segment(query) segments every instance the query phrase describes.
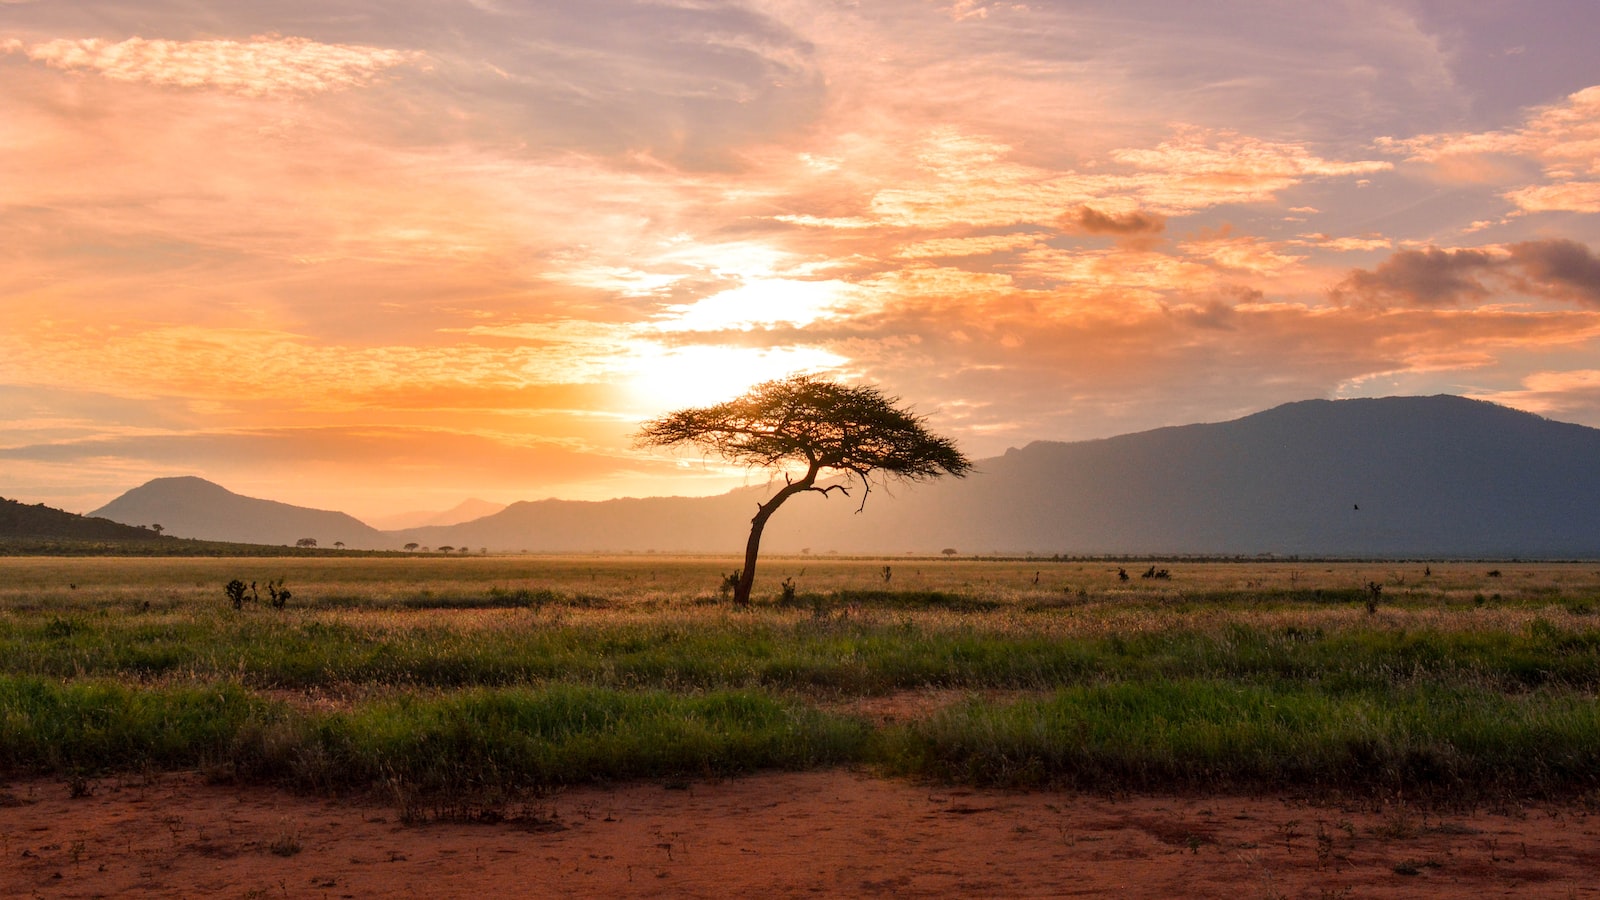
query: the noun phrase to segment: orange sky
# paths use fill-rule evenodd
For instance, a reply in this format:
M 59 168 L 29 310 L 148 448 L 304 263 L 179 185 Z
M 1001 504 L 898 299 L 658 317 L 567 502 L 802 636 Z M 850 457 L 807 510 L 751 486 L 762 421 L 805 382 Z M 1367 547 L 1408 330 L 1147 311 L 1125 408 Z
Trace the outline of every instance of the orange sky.
M 1600 426 L 1600 61 L 1590 45 L 1600 14 L 1589 2 L 1033 3 L 802 0 L 559 4 L 497 0 L 283 3 L 245 11 L 148 0 L 76 4 L 0 0 L 0 494 L 84 512 L 153 477 L 195 473 L 246 494 L 370 516 L 489 500 L 707 493 L 760 477 L 629 447 L 641 419 L 799 370 L 871 382 L 906 400 L 977 458 L 1037 439 L 1078 439 L 1239 415 L 1297 399 L 1447 392 L 1488 399 L 1569 421 Z

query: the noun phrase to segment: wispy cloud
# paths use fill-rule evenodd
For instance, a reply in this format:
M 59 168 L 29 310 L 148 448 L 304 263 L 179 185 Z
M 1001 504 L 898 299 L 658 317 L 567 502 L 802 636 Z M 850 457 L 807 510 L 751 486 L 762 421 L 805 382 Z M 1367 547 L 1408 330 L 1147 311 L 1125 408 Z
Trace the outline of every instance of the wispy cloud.
M 1502 195 L 1524 212 L 1566 211 L 1588 213 L 1600 211 L 1600 156 L 1594 149 L 1600 142 L 1600 86 L 1592 86 L 1568 95 L 1562 102 L 1534 109 L 1518 127 L 1482 132 L 1457 132 L 1379 139 L 1379 145 L 1431 167 L 1444 177 L 1460 181 L 1504 184 L 1518 179 L 1523 172 L 1509 161 L 1525 161 L 1541 167 L 1545 183 L 1514 187 Z
M 215 89 L 257 96 L 285 93 L 314 93 L 358 87 L 374 82 L 387 70 L 400 66 L 424 64 L 424 53 L 374 47 L 322 43 L 298 37 L 264 36 L 244 41 L 220 40 L 180 41 L 134 37 L 115 42 L 97 38 L 59 39 L 28 45 L 12 38 L 4 48 L 58 69 L 94 73 L 113 80 L 175 87 Z
M 1533 372 L 1523 377 L 1515 387 L 1499 390 L 1478 391 L 1469 395 L 1475 398 L 1508 405 L 1547 416 L 1563 419 L 1582 414 L 1600 402 L 1600 369 L 1574 369 L 1573 370 Z

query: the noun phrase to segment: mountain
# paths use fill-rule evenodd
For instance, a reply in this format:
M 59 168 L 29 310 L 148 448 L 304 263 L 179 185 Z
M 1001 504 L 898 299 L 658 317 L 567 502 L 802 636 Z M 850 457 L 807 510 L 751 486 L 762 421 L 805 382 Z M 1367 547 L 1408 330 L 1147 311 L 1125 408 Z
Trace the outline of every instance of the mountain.
M 874 490 L 863 512 L 855 513 L 858 498 L 799 496 L 781 508 L 766 528 L 763 549 L 784 552 L 934 553 L 949 546 L 965 553 L 1160 554 L 1496 557 L 1600 557 L 1600 431 L 1455 396 L 1294 402 L 1230 422 L 1180 426 L 1079 443 L 1038 442 L 977 463 L 973 476 Z M 625 499 L 593 503 L 550 501 L 514 504 L 498 514 L 460 525 L 401 533 L 421 544 L 554 551 L 654 550 L 740 553 L 756 501 L 767 492 L 757 487 L 710 498 Z
M 368 517 L 367 522 L 377 528 L 388 531 L 435 526 L 449 526 L 492 515 L 506 508 L 504 504 L 494 503 L 476 498 L 470 498 L 445 511 L 416 511 L 379 517 Z
M 978 462 L 969 478 L 875 488 L 858 514 L 859 497 L 802 495 L 788 502 L 767 525 L 762 549 L 773 552 L 932 553 L 951 547 L 962 553 L 1288 555 L 1407 557 L 1600 557 L 1600 431 L 1457 396 L 1299 401 L 1229 422 L 1172 427 L 1088 442 L 1036 442 Z M 161 522 L 172 535 L 289 544 L 304 536 L 355 547 L 443 546 L 536 552 L 643 551 L 742 554 L 751 514 L 769 489 L 754 487 L 705 498 L 659 497 L 590 502 L 550 500 L 515 503 L 496 513 L 459 524 L 379 532 L 347 516 L 239 497 L 200 479 L 157 479 L 94 513 L 131 524 Z
M 130 524 L 160 523 L 167 534 L 216 541 L 289 546 L 304 538 L 314 538 L 321 546 L 331 547 L 338 541 L 351 548 L 374 549 L 391 547 L 392 541 L 383 533 L 344 513 L 299 507 L 273 501 L 244 497 L 199 477 L 158 478 L 127 492 L 90 515 Z
M 1356 556 L 1494 556 L 1593 557 L 1600 550 L 1600 431 L 1455 396 L 1295 402 L 1231 422 L 1177 427 L 1078 443 L 1040 442 L 981 463 L 982 476 L 906 490 L 877 524 L 862 516 L 839 521 L 831 530 L 839 545 L 886 550 L 901 546 L 1085 554 L 1282 554 Z M 815 532 L 818 523 L 801 518 L 795 526 Z
M 697 498 L 672 497 L 628 498 L 593 502 L 553 500 L 513 503 L 497 514 L 454 526 L 409 529 L 393 533 L 396 540 L 432 547 L 448 546 L 542 552 L 593 552 L 650 550 L 666 552 L 730 552 L 742 549 L 756 503 L 766 493 L 764 489 L 744 489 L 717 496 Z
M 27 505 L 17 501 L 0 498 L 0 542 L 76 541 L 85 542 L 124 542 L 153 545 L 173 541 L 152 530 L 105 519 L 82 516 L 39 504 Z

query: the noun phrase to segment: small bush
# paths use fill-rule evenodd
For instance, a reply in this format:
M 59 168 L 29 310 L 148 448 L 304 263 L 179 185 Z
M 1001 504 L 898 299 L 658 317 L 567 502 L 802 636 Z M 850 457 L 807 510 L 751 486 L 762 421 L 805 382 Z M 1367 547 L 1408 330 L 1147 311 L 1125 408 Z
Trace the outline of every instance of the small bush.
M 238 610 L 242 609 L 246 596 L 247 587 L 240 579 L 232 579 L 225 585 L 225 593 L 234 609 Z
M 283 585 L 283 578 L 275 582 L 270 580 L 266 583 L 271 604 L 274 609 L 280 610 L 284 608 L 293 595 Z

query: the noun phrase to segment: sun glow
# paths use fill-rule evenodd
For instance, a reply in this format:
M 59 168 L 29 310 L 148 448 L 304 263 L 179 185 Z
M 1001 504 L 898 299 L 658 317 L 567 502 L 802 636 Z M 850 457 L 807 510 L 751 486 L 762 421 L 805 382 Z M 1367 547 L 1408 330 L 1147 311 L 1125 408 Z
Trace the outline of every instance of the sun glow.
M 804 326 L 841 310 L 847 285 L 834 281 L 809 281 L 775 278 L 752 279 L 740 286 L 711 295 L 692 303 L 668 306 L 655 325 L 661 330 L 674 332 L 687 331 L 749 330 L 762 326 L 781 325 Z
M 835 368 L 848 361 L 843 357 L 817 348 L 782 348 L 764 349 L 702 345 L 667 347 L 648 341 L 639 341 L 626 365 L 634 373 L 624 380 L 624 391 L 630 403 L 648 416 L 682 407 L 715 404 L 735 397 L 761 382 L 803 372 L 818 372 Z

